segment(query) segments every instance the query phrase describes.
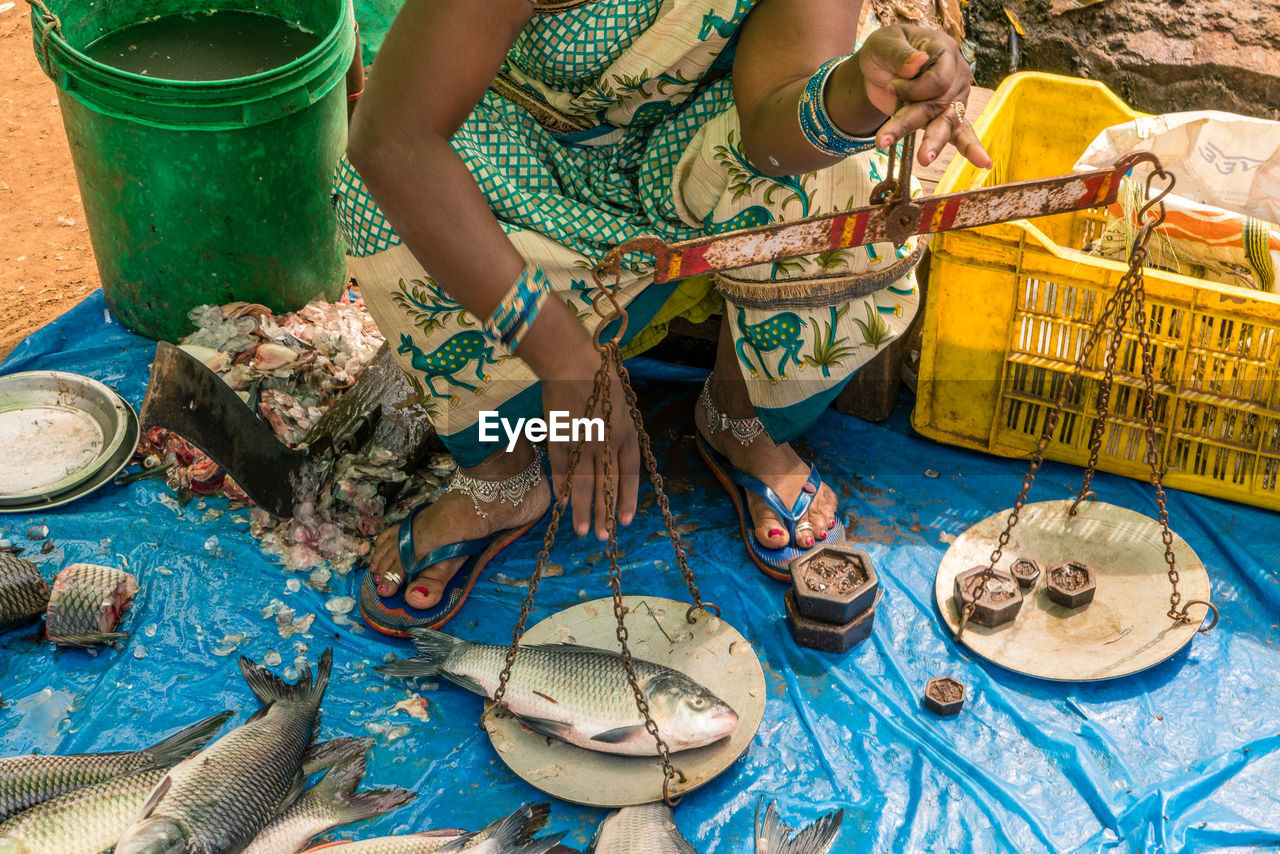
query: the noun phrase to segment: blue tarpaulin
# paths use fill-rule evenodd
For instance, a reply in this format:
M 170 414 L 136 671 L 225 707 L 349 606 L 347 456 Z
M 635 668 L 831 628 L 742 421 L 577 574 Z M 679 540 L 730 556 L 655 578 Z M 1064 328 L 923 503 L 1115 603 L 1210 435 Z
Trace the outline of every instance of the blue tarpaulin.
M 750 851 L 752 813 L 760 795 L 775 799 L 793 826 L 840 806 L 846 817 L 836 851 L 1274 851 L 1280 847 L 1280 527 L 1270 512 L 1178 492 L 1168 496 L 1173 526 L 1208 566 L 1223 623 L 1160 666 L 1128 678 L 1076 686 L 1021 677 L 977 658 L 951 640 L 934 603 L 933 576 L 952 536 L 1012 503 L 1026 465 L 934 444 L 911 434 L 903 404 L 887 424 L 873 425 L 829 411 L 802 443 L 840 494 L 851 534 L 875 560 L 884 590 L 871 638 L 842 657 L 797 648 L 783 620 L 783 586 L 764 577 L 745 560 L 732 508 L 691 447 L 692 408 L 698 386 L 685 374 L 649 374 L 651 430 L 665 473 L 676 485 L 672 508 L 699 525 L 686 538 L 703 593 L 757 647 L 769 686 L 765 718 L 747 753 L 722 776 L 686 797 L 675 813 L 683 833 L 705 854 Z M 321 595 L 305 585 L 290 593 L 284 569 L 261 555 L 240 513 L 204 519 L 221 499 L 176 511 L 160 500 L 168 489 L 153 480 L 103 490 L 70 506 L 39 514 L 0 516 L 0 535 L 23 545 L 28 525 L 46 523 L 56 549 L 26 551 L 48 577 L 73 560 L 126 566 L 143 586 L 123 628 L 133 633 L 121 650 L 58 650 L 21 629 L 0 637 L 0 739 L 4 754 L 119 750 L 141 746 L 218 709 L 235 709 L 242 723 L 257 705 L 239 677 L 234 655 L 214 655 L 226 635 L 246 634 L 241 651 L 258 661 L 274 650 L 289 664 L 301 639 L 312 662 L 327 645 L 335 649 L 335 677 L 324 704 L 321 737 L 377 734 L 365 785 L 397 785 L 417 790 L 421 797 L 399 812 L 341 833 L 365 836 L 445 826 L 478 827 L 541 794 L 508 771 L 477 724 L 481 700 L 448 684 L 428 693 L 431 720 L 422 723 L 390 709 L 409 695 L 404 684 L 371 672 L 387 652 L 406 648 L 331 622 Z M 0 372 L 53 368 L 87 374 L 115 388 L 137 407 L 144 395 L 153 343 L 131 334 L 109 315 L 100 293 L 19 345 Z M 506 643 L 524 591 L 494 580 L 495 573 L 519 577 L 531 572 L 542 539 L 539 528 L 497 559 L 449 630 L 468 639 Z M 688 599 L 653 512 L 621 531 L 626 592 Z M 552 555 L 565 574 L 543 581 L 532 620 L 607 591 L 604 565 L 585 560 L 600 544 L 568 534 Z M 924 683 L 946 673 L 971 686 L 962 714 L 940 719 L 919 706 Z M 1101 474 L 1094 483 L 1101 499 L 1155 516 L 1150 485 Z M 604 811 L 555 802 L 550 828 L 585 846 Z M 260 613 L 274 598 L 319 617 L 307 637 L 284 640 Z M 1079 484 L 1079 469 L 1050 464 L 1037 480 L 1033 500 L 1068 498 Z M 359 571 L 339 583 L 350 592 Z

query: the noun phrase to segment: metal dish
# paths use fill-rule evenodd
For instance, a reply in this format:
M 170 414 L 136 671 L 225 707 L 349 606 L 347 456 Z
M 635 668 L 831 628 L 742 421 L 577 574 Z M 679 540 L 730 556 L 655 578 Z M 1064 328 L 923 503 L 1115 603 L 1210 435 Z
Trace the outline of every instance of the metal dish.
M 80 375 L 54 371 L 32 371 L 0 377 L 0 446 L 6 450 L 0 457 L 0 506 L 17 506 L 56 496 L 93 477 L 119 450 L 125 438 L 127 404 L 116 393 L 98 381 Z
M 1177 653 L 1196 636 L 1200 623 L 1175 623 L 1168 616 L 1170 590 L 1159 523 L 1127 508 L 1095 501 L 1082 503 L 1077 516 L 1069 516 L 1072 499 L 1025 504 L 997 570 L 1007 571 L 1016 558 L 1029 558 L 1046 567 L 1070 560 L 1085 563 L 1096 571 L 1096 594 L 1089 607 L 1072 609 L 1053 602 L 1044 586 L 1026 593 L 1023 605 L 1013 622 L 994 628 L 969 623 L 960 642 L 990 662 L 1022 674 L 1055 681 L 1084 682 L 1121 677 L 1153 667 Z M 952 634 L 959 626 L 959 614 L 954 600 L 955 576 L 974 566 L 985 566 L 1011 511 L 1006 509 L 974 525 L 956 538 L 941 562 L 935 582 L 935 597 L 942 616 Z M 1183 601 L 1210 599 L 1210 580 L 1203 564 L 1183 538 L 1173 534 L 1173 546 Z M 1204 611 L 1197 605 L 1194 616 L 1199 619 Z
M 88 495 L 111 481 L 131 460 L 141 435 L 141 431 L 136 413 L 128 403 L 121 398 L 125 413 L 125 424 L 117 450 L 105 464 L 87 479 L 61 493 L 21 504 L 0 506 L 0 513 L 37 513 L 64 505 Z
M 705 784 L 732 765 L 748 747 L 764 716 L 766 688 L 762 667 L 752 645 L 723 620 L 699 611 L 692 626 L 684 620 L 688 604 L 658 597 L 623 596 L 628 613 L 629 646 L 634 656 L 677 669 L 709 688 L 739 713 L 739 724 L 733 735 L 709 746 L 671 753 L 672 764 L 688 777 L 672 794 L 683 794 Z M 615 808 L 662 800 L 664 779 L 659 757 L 621 756 L 588 750 L 529 732 L 505 712 L 495 712 L 483 721 L 499 758 L 527 783 L 559 799 L 587 805 Z M 528 630 L 523 639 L 527 644 L 571 642 L 607 649 L 617 649 L 616 626 L 612 599 L 598 599 L 558 612 Z

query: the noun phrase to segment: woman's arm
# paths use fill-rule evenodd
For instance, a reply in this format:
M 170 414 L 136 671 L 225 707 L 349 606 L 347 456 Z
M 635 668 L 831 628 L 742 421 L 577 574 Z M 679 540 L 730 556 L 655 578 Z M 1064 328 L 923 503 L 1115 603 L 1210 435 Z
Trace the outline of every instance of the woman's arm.
M 853 51 L 861 2 L 845 0 L 760 0 L 745 21 L 733 68 L 734 94 L 742 129 L 744 150 L 755 166 L 764 174 L 783 175 L 816 170 L 840 161 L 815 149 L 803 135 L 797 116 L 798 102 L 811 75 L 827 60 Z M 837 127 L 853 136 L 876 136 L 877 145 L 884 148 L 911 131 L 926 129 L 917 154 L 921 165 L 929 164 L 949 141 L 977 166 L 988 167 L 992 164 L 969 124 L 959 121 L 951 102 L 968 100 L 969 70 L 954 40 L 944 34 L 917 27 L 895 26 L 875 31 L 854 58 L 840 65 L 832 74 L 826 89 L 826 107 Z
M 449 143 L 452 136 L 468 117 L 501 67 L 504 56 L 531 15 L 530 0 L 486 0 L 479 8 L 474 0 L 410 0 L 398 14 L 378 54 L 376 66 L 354 116 L 347 154 L 395 231 L 446 293 L 479 319 L 488 318 L 526 264 L 502 230 L 469 170 Z M 574 365 L 569 352 L 595 363 L 598 359 L 584 330 L 562 301 L 549 300 L 518 348 L 520 355 L 543 380 L 561 376 Z
M 377 57 L 376 65 L 354 116 L 347 155 L 397 234 L 445 292 L 478 318 L 488 319 L 526 264 L 505 235 L 466 165 L 450 145 L 451 138 L 482 98 L 532 11 L 528 0 L 409 0 L 399 13 Z M 583 325 L 560 299 L 550 298 L 515 350 L 542 381 L 544 409 L 583 417 L 600 359 Z M 639 453 L 636 435 L 615 374 L 612 389 L 613 480 L 620 522 L 628 524 L 635 513 L 639 473 Z M 593 502 L 595 529 L 602 540 L 606 532 L 602 446 L 586 444 L 571 495 L 575 529 L 581 536 L 591 528 Z M 560 489 L 570 455 L 567 443 L 550 443 L 548 450 L 555 488 Z

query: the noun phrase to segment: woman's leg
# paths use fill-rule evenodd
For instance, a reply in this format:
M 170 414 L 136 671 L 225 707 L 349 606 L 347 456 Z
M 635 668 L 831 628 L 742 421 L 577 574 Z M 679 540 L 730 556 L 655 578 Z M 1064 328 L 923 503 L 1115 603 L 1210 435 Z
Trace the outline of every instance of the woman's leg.
M 923 247 L 914 238 L 901 248 L 888 243 L 857 247 L 731 271 L 713 278 L 725 300 L 717 362 L 708 386 L 711 407 L 700 400 L 695 415 L 702 436 L 740 470 L 764 482 L 790 508 L 799 496 L 811 468 L 788 445 L 813 424 L 855 372 L 907 329 L 919 305 L 912 269 Z M 670 197 L 651 200 L 650 211 L 667 219 L 678 216 L 686 225 L 700 223 L 703 234 L 784 222 L 866 205 L 874 185 L 886 174 L 887 156 L 872 150 L 816 172 L 778 178 L 767 177 L 753 167 L 742 150 L 737 116 L 727 86 L 710 89 L 705 98 L 718 100 L 721 109 L 709 119 L 699 115 L 696 130 L 675 125 L 660 132 L 651 143 L 654 156 L 647 159 L 652 185 L 670 187 Z M 836 516 L 836 497 L 826 485 L 819 488 L 804 517 L 794 545 L 804 548 L 824 538 Z M 794 543 L 787 524 L 759 496 L 747 491 L 756 539 L 772 549 Z M 735 438 L 732 430 L 716 429 L 721 414 L 730 419 L 759 418 L 762 431 L 747 445 Z M 658 155 L 678 144 L 683 153 L 673 166 Z
M 438 435 L 460 466 L 450 490 L 414 518 L 412 544 L 417 561 L 439 547 L 525 526 L 543 516 L 552 496 L 530 443 L 522 438 L 508 451 L 509 440 L 500 426 L 484 435 L 482 421 L 493 424 L 543 416 L 541 386 L 524 362 L 482 335 L 479 322 L 442 291 L 384 221 L 359 178 L 344 162 L 336 183 L 338 215 L 348 241 L 351 267 L 371 314 L 390 345 Z M 512 227 L 507 234 L 522 256 L 548 276 L 554 295 L 575 311 L 588 329 L 595 329 L 600 319 L 591 306 L 595 292 L 587 258 L 537 231 Z M 406 602 L 417 609 L 433 607 L 465 558 L 445 560 L 426 568 L 414 578 L 408 578 L 400 556 L 398 527 L 390 527 L 377 537 L 370 567 L 385 597 L 407 585 Z M 675 287 L 652 287 L 650 277 L 624 273 L 619 298 L 633 314 L 627 337 L 631 339 L 660 308 Z M 498 496 L 489 503 L 475 497 L 487 493 Z

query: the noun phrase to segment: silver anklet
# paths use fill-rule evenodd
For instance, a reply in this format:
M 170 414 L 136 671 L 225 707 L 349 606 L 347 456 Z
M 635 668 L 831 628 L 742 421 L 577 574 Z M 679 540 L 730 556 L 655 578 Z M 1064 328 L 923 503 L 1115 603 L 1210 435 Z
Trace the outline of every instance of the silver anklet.
M 736 441 L 745 447 L 750 445 L 758 436 L 765 432 L 765 427 L 759 417 L 741 418 L 731 418 L 724 412 L 718 409 L 712 398 L 710 388 L 710 377 L 704 385 L 699 399 L 706 415 L 709 428 L 713 431 L 728 431 Z
M 487 518 L 489 514 L 481 508 L 481 503 L 490 504 L 496 501 L 509 503 L 514 507 L 520 506 L 527 494 L 544 479 L 541 463 L 542 455 L 535 446 L 533 460 L 525 469 L 508 479 L 495 481 L 483 480 L 464 474 L 460 470 L 456 472 L 446 488 L 446 492 L 460 492 L 470 497 L 478 517 Z

